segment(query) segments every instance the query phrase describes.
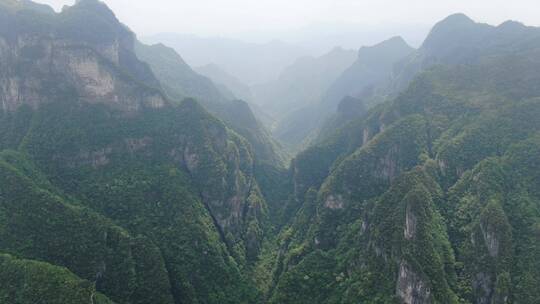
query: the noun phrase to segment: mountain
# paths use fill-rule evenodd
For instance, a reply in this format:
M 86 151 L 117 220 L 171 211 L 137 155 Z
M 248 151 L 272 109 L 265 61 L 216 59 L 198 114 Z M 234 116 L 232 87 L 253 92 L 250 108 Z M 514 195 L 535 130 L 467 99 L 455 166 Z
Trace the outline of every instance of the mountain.
M 537 30 L 514 21 L 509 21 L 497 26 L 476 23 L 463 14 L 454 14 L 435 25 L 424 42 L 418 50 L 414 51 L 397 37 L 372 48 L 363 48 L 365 54 L 359 56 L 359 60 L 337 80 L 327 92 L 319 110 L 305 108 L 293 113 L 283 121 L 282 126 L 278 126 L 274 132 L 281 141 L 294 147 L 295 143 L 303 143 L 322 140 L 325 134 L 333 134 L 348 121 L 334 110 L 344 96 L 349 96 L 362 99 L 364 105 L 372 106 L 390 98 L 394 98 L 404 90 L 419 73 L 441 64 L 473 64 L 490 56 L 523 52 L 535 47 L 531 42 L 537 39 Z M 362 63 L 362 57 L 370 59 Z M 397 52 L 391 55 L 392 48 Z M 379 54 L 387 56 L 378 58 Z M 387 46 L 393 44 L 393 48 Z M 382 51 L 386 47 L 387 51 Z
M 35 107 L 42 103 L 55 100 L 74 93 L 75 89 L 79 98 L 94 102 L 110 101 L 110 106 L 122 111 L 131 112 L 146 108 L 159 108 L 165 105 L 166 101 L 159 89 L 159 83 L 146 64 L 138 61 L 134 53 L 123 51 L 133 45 L 134 37 L 124 26 L 114 24 L 115 16 L 101 4 L 82 0 L 80 4 L 57 15 L 35 9 L 23 3 L 17 8 L 3 8 L 2 24 L 11 26 L 3 26 L 0 33 L 3 39 L 0 45 L 2 57 L 2 69 L 3 73 L 1 89 L 2 110 L 13 111 L 24 105 Z M 97 18 L 94 28 L 82 24 L 81 20 Z M 33 41 L 32 37 L 37 37 L 43 41 Z
M 514 21 L 508 21 L 498 26 L 476 23 L 468 17 L 462 14 L 454 14 L 435 25 L 422 45 L 419 50 L 401 64 L 392 82 L 391 90 L 398 91 L 406 87 L 418 72 L 440 64 L 474 64 L 479 60 L 491 55 L 506 54 L 510 55 L 516 52 L 523 52 L 536 47 L 531 41 L 538 39 L 538 34 L 536 29 Z
M 202 66 L 210 64 L 216 64 L 228 73 L 239 79 L 243 83 L 250 85 L 267 82 L 278 77 L 279 73 L 287 66 L 291 64 L 298 58 L 307 55 L 306 51 L 298 47 L 281 42 L 276 40 L 266 43 L 259 44 L 255 43 L 248 43 L 237 40 L 224 38 L 206 38 L 195 36 L 170 33 L 164 33 L 142 38 L 144 42 L 155 44 L 156 43 L 163 43 L 172 47 L 179 52 L 190 66 Z
M 296 150 L 316 135 L 327 119 L 334 115 L 341 100 L 346 97 L 363 98 L 369 95 L 379 87 L 391 80 L 396 64 L 411 54 L 414 50 L 400 37 L 395 37 L 370 47 L 364 47 L 359 50 L 356 59 L 347 67 L 342 66 L 345 70 L 337 71 L 333 78 L 329 78 L 324 90 L 319 92 L 318 99 L 290 113 L 280 121 L 274 132 L 276 137 Z
M 283 162 L 279 147 L 270 136 L 263 125 L 259 122 L 246 102 L 239 100 L 233 95 L 226 92 L 209 79 L 197 73 L 188 65 L 184 62 L 180 55 L 171 48 L 161 44 L 149 46 L 136 42 L 135 47 L 136 55 L 148 64 L 163 88 L 165 93 L 173 100 L 182 100 L 189 97 L 197 99 L 210 113 L 223 120 L 227 125 L 246 138 L 253 147 L 258 160 L 280 166 Z
M 357 60 L 336 79 L 325 93 L 323 99 L 323 103 L 336 104 L 340 102 L 345 96 L 360 97 L 368 95 L 373 90 L 391 78 L 396 64 L 414 52 L 414 49 L 407 44 L 401 37 L 395 37 L 370 47 L 364 47 L 359 50 Z
M 0 300 L 6 303 L 10 303 L 13 299 L 10 295 L 17 294 L 17 303 L 35 303 L 44 299 L 49 303 L 85 303 L 89 302 L 99 304 L 110 304 L 114 303 L 101 294 L 95 292 L 95 288 L 87 282 L 82 280 L 71 273 L 67 269 L 50 265 L 50 264 L 27 260 L 18 259 L 8 255 L 2 254 L 0 257 L 0 265 L 3 271 L 0 274 L 4 285 L 0 292 Z
M 393 79 L 396 68 L 404 59 L 413 54 L 415 50 L 408 45 L 401 37 L 394 37 L 374 46 L 361 48 L 359 52 L 358 60 L 338 78 L 326 92 L 323 98 L 322 103 L 327 105 L 327 109 L 331 114 L 319 127 L 315 141 L 333 134 L 342 127 L 352 120 L 360 117 L 366 113 L 366 109 L 371 106 L 378 103 L 394 94 L 386 89 Z M 337 111 L 335 109 L 335 104 L 338 104 Z
M 285 116 L 292 111 L 301 108 L 319 101 L 323 93 L 340 74 L 354 62 L 356 55 L 354 51 L 346 50 L 340 48 L 336 48 L 331 51 L 319 57 L 303 57 L 298 59 L 294 63 L 283 70 L 277 80 L 264 84 L 258 85 L 253 87 L 255 101 L 264 109 L 269 113 L 275 116 L 278 120 Z
M 173 49 L 161 44 L 151 45 L 147 45 L 137 42 L 135 45 L 135 52 L 138 58 L 147 63 L 162 85 L 171 98 L 177 100 L 182 100 L 186 98 L 195 98 L 210 108 L 215 104 L 220 104 L 228 102 L 228 98 L 222 95 L 220 91 L 211 80 L 193 71 L 191 67 L 185 63 L 181 56 Z
M 386 98 L 391 98 L 395 97 L 408 86 L 418 73 L 438 65 L 473 64 L 490 56 L 526 51 L 535 45 L 530 43 L 538 38 L 537 30 L 513 21 L 508 21 L 496 27 L 485 24 L 476 23 L 468 17 L 462 14 L 453 14 L 435 25 L 420 48 L 394 66 L 392 76 L 389 80 L 374 89 L 365 91 L 360 96 L 364 103 L 375 104 Z M 325 123 L 319 134 L 318 139 L 324 138 L 325 134 L 333 134 L 348 121 L 339 113 Z
M 195 69 L 198 73 L 207 77 L 219 86 L 220 86 L 223 93 L 223 95 L 233 96 L 233 100 L 235 98 L 247 101 L 252 101 L 253 98 L 250 87 L 243 83 L 237 78 L 229 74 L 217 65 L 215 64 L 208 64 L 203 66 L 197 67 Z
M 0 301 L 10 303 L 35 303 L 36 299 L 50 303 L 219 303 L 252 303 L 260 294 L 247 274 L 258 256 L 269 227 L 267 205 L 255 177 L 256 158 L 249 142 L 209 113 L 196 100 L 173 101 L 149 66 L 136 56 L 136 38 L 103 3 L 95 0 L 81 0 L 57 13 L 44 12 L 17 2 L 0 2 L 0 50 L 0 181 L 0 276 L 9 278 L 8 284 L 0 284 Z
M 236 130 L 256 122 L 246 103 L 206 97 L 221 94 L 210 80 L 193 72 L 174 51 L 162 45 L 144 47 L 104 3 L 94 0 L 81 0 L 57 13 L 27 1 L 0 0 L 0 223 L 0 303 L 32 304 L 37 303 L 71 304 L 288 303 L 397 303 L 412 304 L 505 303 L 536 304 L 540 296 L 540 100 L 540 29 L 509 21 L 497 27 L 476 23 L 459 14 L 438 23 L 422 47 L 393 66 L 392 73 L 374 93 L 389 93 L 375 104 L 362 96 L 345 96 L 335 105 L 340 126 L 321 136 L 293 159 L 288 169 L 263 160 L 249 137 Z M 237 106 L 228 122 L 219 110 Z
M 291 200 L 282 208 L 290 220 L 280 237 L 279 253 L 275 274 L 276 282 L 270 296 L 270 303 L 533 303 L 540 297 L 534 286 L 538 286 L 540 207 L 538 164 L 540 153 L 539 97 L 540 29 L 509 23 L 494 27 L 473 23 L 461 15 L 451 17 L 436 26 L 424 45 L 432 45 L 430 41 L 442 41 L 446 44 L 428 58 L 445 58 L 446 63 L 421 70 L 400 94 L 378 105 L 297 156 L 292 164 Z M 483 32 L 483 45 L 490 45 L 489 49 L 470 44 L 469 38 L 458 41 L 433 40 L 439 33 L 471 37 Z M 469 53 L 455 50 L 467 50 L 472 47 L 476 50 Z
M 207 77 L 213 81 L 223 96 L 227 97 L 232 100 L 242 100 L 247 102 L 256 119 L 261 123 L 265 130 L 269 130 L 274 123 L 274 119 L 264 110 L 258 104 L 254 103 L 254 99 L 250 87 L 225 71 L 215 64 L 209 64 L 207 65 L 195 68 L 198 73 Z M 277 148 L 275 154 L 280 154 L 280 148 Z M 270 139 L 268 140 L 271 142 L 274 140 Z M 255 128 L 261 128 L 260 126 Z

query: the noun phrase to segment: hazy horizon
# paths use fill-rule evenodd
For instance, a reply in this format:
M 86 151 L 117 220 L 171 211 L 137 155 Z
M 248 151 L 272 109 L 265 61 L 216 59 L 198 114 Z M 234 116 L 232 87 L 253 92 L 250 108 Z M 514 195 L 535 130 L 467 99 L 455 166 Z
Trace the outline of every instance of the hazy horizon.
M 378 1 L 326 0 L 262 0 L 258 1 L 240 0 L 230 0 L 225 8 L 218 0 L 181 1 L 165 0 L 145 1 L 105 0 L 104 2 L 115 12 L 119 19 L 142 37 L 162 33 L 190 34 L 202 37 L 218 37 L 239 39 L 248 42 L 264 43 L 273 40 L 280 40 L 309 48 L 316 48 L 318 53 L 334 46 L 353 48 L 371 44 L 396 35 L 402 36 L 413 46 L 419 45 L 433 24 L 449 15 L 456 13 L 464 13 L 476 21 L 497 25 L 508 20 L 520 21 L 528 25 L 540 25 L 540 9 L 530 9 L 536 6 L 533 0 L 499 1 L 478 0 L 474 2 L 462 0 L 454 1 L 438 1 L 416 0 L 400 3 L 388 0 Z M 76 0 L 38 0 L 37 2 L 49 4 L 59 11 L 64 5 L 72 5 Z

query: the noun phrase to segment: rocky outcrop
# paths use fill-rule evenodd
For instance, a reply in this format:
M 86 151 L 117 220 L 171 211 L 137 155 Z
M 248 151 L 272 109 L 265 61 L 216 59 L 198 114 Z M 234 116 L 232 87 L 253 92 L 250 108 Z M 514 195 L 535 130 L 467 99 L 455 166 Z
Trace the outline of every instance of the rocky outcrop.
M 494 258 L 498 257 L 499 251 L 499 247 L 500 243 L 499 241 L 494 227 L 490 225 L 482 224 L 480 226 L 482 233 L 483 238 L 487 249 L 490 256 Z
M 398 166 L 397 160 L 399 155 L 399 146 L 392 146 L 383 157 L 379 161 L 377 170 L 375 170 L 374 175 L 379 178 L 389 181 L 391 181 L 396 178 L 399 173 L 400 169 Z
M 337 196 L 331 195 L 329 195 L 325 201 L 324 206 L 329 209 L 334 210 L 342 209 L 344 208 L 344 204 L 343 199 L 341 195 L 335 195 Z
M 474 229 L 471 235 L 471 244 L 478 256 L 473 257 L 477 263 L 476 267 L 471 267 L 473 274 L 472 286 L 475 293 L 475 298 L 477 303 L 506 303 L 508 297 L 510 281 L 508 273 L 510 265 L 510 261 L 512 242 L 511 228 L 504 210 L 497 200 L 490 200 L 481 212 L 479 220 Z M 477 183 L 483 182 L 479 175 L 474 175 L 471 179 Z
M 491 303 L 491 299 L 493 294 L 493 289 L 494 287 L 492 282 L 493 278 L 489 274 L 482 272 L 476 274 L 472 281 L 472 286 L 475 291 L 476 295 L 476 303 L 481 304 L 487 304 Z
M 408 206 L 407 207 L 406 213 L 405 224 L 404 235 L 405 239 L 409 240 L 413 239 L 416 233 L 417 219 L 411 209 L 412 209 L 410 205 Z
M 64 27 L 73 26 L 70 24 L 64 25 L 64 20 L 77 9 L 77 5 L 60 13 L 45 17 L 36 11 L 35 19 L 45 18 L 55 26 L 44 26 L 40 31 L 34 30 L 16 17 L 16 12 L 2 16 L 4 22 L 12 23 L 12 32 L 0 32 L 0 104 L 3 111 L 13 111 L 25 104 L 35 108 L 44 103 L 68 98 L 79 99 L 94 103 L 105 103 L 117 109 L 127 112 L 137 111 L 144 107 L 151 108 L 162 108 L 167 102 L 160 91 L 141 83 L 143 79 L 145 83 L 155 86 L 157 82 L 149 70 L 145 71 L 145 65 L 136 59 L 134 52 L 134 35 L 123 27 L 115 18 L 109 21 L 120 29 L 110 38 L 97 41 L 78 39 L 67 34 Z
M 423 304 L 432 303 L 432 299 L 431 292 L 429 285 L 424 281 L 420 275 L 416 273 L 412 267 L 406 261 L 402 260 L 399 266 L 399 272 L 396 287 L 396 293 L 401 303 L 406 304 Z

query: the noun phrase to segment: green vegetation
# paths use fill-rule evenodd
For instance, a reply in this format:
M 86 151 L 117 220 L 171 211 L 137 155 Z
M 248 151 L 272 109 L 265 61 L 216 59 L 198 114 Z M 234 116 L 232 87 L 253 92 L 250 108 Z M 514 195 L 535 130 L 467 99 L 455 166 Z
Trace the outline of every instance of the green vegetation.
M 256 154 L 258 162 L 280 167 L 282 166 L 283 158 L 276 143 L 256 118 L 246 102 L 239 100 L 231 100 L 223 95 L 211 80 L 194 72 L 174 50 L 161 44 L 149 46 L 139 43 L 135 43 L 135 50 L 138 57 L 148 63 L 153 72 L 159 80 L 167 95 L 173 100 L 180 101 L 186 98 L 193 98 L 198 100 L 209 112 L 225 122 L 232 129 L 248 140 Z
M 519 56 L 507 55 L 492 56 L 473 65 L 437 66 L 422 73 L 397 97 L 371 109 L 364 117 L 355 120 L 300 154 L 293 163 L 296 214 L 282 234 L 279 262 L 275 271 L 276 285 L 271 298 L 284 302 L 297 300 L 296 290 L 301 290 L 303 276 L 311 276 L 308 270 L 298 271 L 318 253 L 332 258 L 331 268 L 323 272 L 336 274 L 337 282 L 329 279 L 320 285 L 331 284 L 329 290 L 314 287 L 308 294 L 322 303 L 393 303 L 407 300 L 412 289 L 417 301 L 439 303 L 534 303 L 536 288 L 525 287 L 536 283 L 539 253 L 536 245 L 539 215 L 537 151 L 535 147 L 540 129 L 538 122 L 538 61 L 534 51 L 526 50 Z M 316 274 L 323 270 L 314 265 L 310 273 Z
M 22 77 L 31 77 L 52 93 L 38 92 L 47 98 L 36 108 L 31 104 L 0 113 L 0 251 L 31 260 L 37 260 L 65 268 L 116 303 L 253 303 L 259 296 L 259 292 L 247 276 L 262 248 L 267 229 L 268 209 L 254 176 L 255 160 L 249 143 L 207 112 L 194 100 L 188 99 L 173 105 L 167 102 L 161 107 L 136 106 L 127 110 L 113 101 L 88 102 L 88 97 L 78 98 L 80 86 L 51 79 L 31 70 L 39 64 L 26 58 L 37 55 L 29 49 L 23 52 L 25 69 L 5 70 L 8 78 L 14 73 Z M 59 14 L 50 15 L 54 27 L 42 29 L 50 40 L 55 34 L 78 45 L 70 56 L 89 56 L 119 84 L 115 89 L 119 95 L 137 99 L 148 90 L 158 90 L 152 73 L 135 57 L 132 34 L 119 22 L 105 5 L 97 1 L 85 0 Z M 57 71 L 60 75 L 75 73 L 72 66 L 67 65 Z M 36 285 L 23 292 L 39 296 L 41 287 Z M 49 294 L 62 293 L 62 288 L 51 285 Z M 15 34 L 28 33 L 29 29 L 21 26 Z M 9 13 L 8 17 L 18 20 L 19 16 Z M 46 297 L 44 301 L 54 301 L 54 297 Z M 118 48 L 119 54 L 110 53 Z
M 124 232 L 117 236 L 110 230 L 99 232 L 105 224 L 94 219 L 85 224 L 79 221 L 71 224 L 68 219 L 76 218 L 75 214 L 61 215 L 57 210 L 54 214 L 57 219 L 46 213 L 53 205 L 44 209 L 33 218 L 27 214 L 28 227 L 19 222 L 21 236 L 27 231 L 36 236 L 36 242 L 9 248 L 20 242 L 14 240 L 15 231 L 6 231 L 3 250 L 43 259 L 67 267 L 84 278 L 91 279 L 105 263 L 112 277 L 97 281 L 97 288 L 119 303 L 126 303 L 130 297 L 146 304 L 152 295 L 166 297 L 154 303 L 169 303 L 172 293 L 190 301 L 203 300 L 210 303 L 242 303 L 256 294 L 239 272 L 245 258 L 252 259 L 257 256 L 262 236 L 260 225 L 266 211 L 266 207 L 249 172 L 252 160 L 245 142 L 229 131 L 194 102 L 188 100 L 181 104 L 163 111 L 152 112 L 136 117 L 110 119 L 110 111 L 103 105 L 76 104 L 70 101 L 43 106 L 31 119 L 31 125 L 19 147 L 33 159 L 40 171 L 30 172 L 34 180 L 46 186 L 58 188 L 56 196 L 46 196 L 42 199 L 19 197 L 33 193 L 24 183 L 6 180 L 6 208 L 17 202 L 26 201 L 30 204 L 43 204 L 50 201 L 63 201 L 65 197 L 74 199 L 74 203 L 68 205 L 83 205 L 108 218 L 134 235 L 144 237 L 113 246 L 118 249 L 102 256 L 99 251 L 110 246 L 110 238 L 117 240 Z M 233 195 L 245 195 L 247 213 L 228 226 L 219 222 L 237 215 L 224 203 Z M 15 214 L 34 207 L 17 205 L 22 209 L 6 209 L 7 216 L 16 220 Z M 69 252 L 64 248 L 76 240 L 89 243 L 72 248 L 82 251 Z M 184 164 L 184 153 L 192 153 L 198 164 Z M 26 172 L 35 167 L 29 162 L 21 164 Z M 79 271 L 75 261 L 90 269 Z M 234 179 L 236 184 L 221 184 L 228 179 Z M 95 241 L 91 235 L 76 235 L 95 231 Z M 41 226 L 38 218 L 49 218 Z M 55 250 L 67 256 L 56 257 Z M 108 286 L 118 282 L 127 286 Z M 89 261 L 84 261 L 82 257 L 90 254 Z M 102 241 L 98 241 L 102 234 L 108 236 Z M 19 157 L 9 157 L 18 163 Z M 53 236 L 59 242 L 50 242 Z
M 108 298 L 101 294 L 96 292 L 93 284 L 88 281 L 82 280 L 64 268 L 51 265 L 46 263 L 34 261 L 17 259 L 9 255 L 1 254 L 0 261 L 2 286 L 0 289 L 0 302 L 5 303 L 33 304 L 43 301 L 53 304 L 78 304 L 82 303 L 107 304 L 114 304 Z
M 32 91 L 44 100 L 34 103 L 5 98 L 0 118 L 0 303 L 81 303 L 156 304 L 319 303 L 323 304 L 384 303 L 506 303 L 535 304 L 540 297 L 540 151 L 540 65 L 537 29 L 522 28 L 518 33 L 476 26 L 462 16 L 455 16 L 437 26 L 420 54 L 403 64 L 413 71 L 421 59 L 429 68 L 408 81 L 409 75 L 400 74 L 397 81 L 409 84 L 403 92 L 321 135 L 315 144 L 295 157 L 289 171 L 277 165 L 279 159 L 272 149 L 245 103 L 227 101 L 212 109 L 208 100 L 185 99 L 174 102 L 159 99 L 196 93 L 181 90 L 190 83 L 170 87 L 181 71 L 193 76 L 191 70 L 166 71 L 169 59 L 182 66 L 181 59 L 165 48 L 140 46 L 152 69 L 135 57 L 134 37 L 104 4 L 93 0 L 84 0 L 60 14 L 12 1 L 0 1 L 0 24 L 14 21 L 18 31 L 7 33 L 0 28 L 0 35 L 7 46 L 25 34 L 70 40 L 79 46 L 69 56 L 87 56 L 119 86 L 98 101 L 80 94 L 86 90 L 75 83 L 55 81 L 77 73 L 77 65 L 55 70 L 54 76 L 39 72 L 44 49 L 38 44 L 18 49 L 16 62 L 0 57 L 0 63 L 9 62 L 0 77 L 5 83 L 25 78 L 45 89 Z M 463 49 L 468 65 L 459 64 L 452 46 L 432 35 L 460 35 L 447 27 L 470 28 L 466 43 L 482 37 L 493 51 Z M 127 100 L 148 97 L 151 91 L 160 103 L 150 107 L 143 103 L 122 104 L 114 96 L 128 96 Z M 428 65 L 436 54 L 444 66 Z M 493 36 L 482 36 L 492 30 Z

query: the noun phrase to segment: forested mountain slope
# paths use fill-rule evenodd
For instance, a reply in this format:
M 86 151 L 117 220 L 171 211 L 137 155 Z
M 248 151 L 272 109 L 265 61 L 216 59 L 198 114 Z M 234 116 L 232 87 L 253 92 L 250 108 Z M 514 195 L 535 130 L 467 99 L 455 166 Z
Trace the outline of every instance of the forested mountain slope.
M 363 48 L 356 63 L 342 74 L 329 89 L 318 110 L 311 108 L 303 109 L 292 115 L 282 124 L 283 128 L 275 132 L 284 143 L 317 142 L 329 134 L 333 134 L 346 123 L 350 121 L 350 115 L 342 115 L 339 105 L 345 96 L 349 96 L 358 99 L 357 106 L 372 106 L 393 98 L 408 87 L 410 83 L 419 73 L 437 65 L 476 64 L 485 58 L 506 54 L 519 55 L 534 48 L 538 39 L 538 30 L 513 21 L 508 21 L 498 26 L 476 23 L 463 14 L 456 14 L 448 17 L 435 25 L 420 48 L 414 51 L 397 37 L 370 48 Z M 344 101 L 350 104 L 350 99 Z
M 233 95 L 228 95 L 209 79 L 193 71 L 174 50 L 161 44 L 149 46 L 139 43 L 135 43 L 135 51 L 138 57 L 148 64 L 171 100 L 182 100 L 186 98 L 195 98 L 212 114 L 221 119 L 230 127 L 248 140 L 252 146 L 257 157 L 258 161 L 269 163 L 276 166 L 282 166 L 284 160 L 278 144 L 271 137 L 263 125 L 259 122 L 246 102 L 238 99 Z
M 271 297 L 273 303 L 355 303 L 359 301 L 373 303 L 531 303 L 537 301 L 538 274 L 540 207 L 537 173 L 540 156 L 539 121 L 540 41 L 532 38 L 517 54 L 495 53 L 475 58 L 474 64 L 437 66 L 422 73 L 396 98 L 376 107 L 321 143 L 300 154 L 293 163 L 295 198 L 289 204 L 298 204 L 291 225 L 282 233 L 281 250 L 275 273 L 276 286 Z
M 27 264 L 40 270 L 84 286 L 78 292 L 80 296 L 98 291 L 116 303 L 252 303 L 259 295 L 245 272 L 258 255 L 267 227 L 267 207 L 254 176 L 255 156 L 248 142 L 211 115 L 194 100 L 172 101 L 162 92 L 160 84 L 148 66 L 136 57 L 134 36 L 103 3 L 92 0 L 83 0 L 57 14 L 34 9 L 21 2 L 1 2 L 0 23 L 11 25 L 1 27 L 0 42 L 1 149 L 0 251 L 21 258 L 40 261 L 48 264 Z M 0 294 L 19 303 L 31 303 L 44 287 L 38 282 L 29 290 L 17 290 L 17 280 L 11 285 L 1 285 Z M 46 287 L 49 294 L 62 293 L 62 289 L 52 281 Z M 78 303 L 75 295 L 64 303 Z M 55 266 L 65 267 L 70 271 L 58 270 Z
M 313 101 L 289 113 L 280 123 L 274 132 L 279 139 L 296 150 L 309 143 L 316 137 L 327 120 L 331 118 L 337 113 L 341 101 L 345 98 L 365 98 L 374 94 L 378 88 L 388 83 L 393 75 L 395 65 L 415 51 L 401 37 L 395 37 L 373 46 L 360 48 L 356 58 L 349 65 L 345 66 L 334 75 L 330 74 L 324 86 Z M 356 105 L 362 107 L 363 101 L 359 100 Z

